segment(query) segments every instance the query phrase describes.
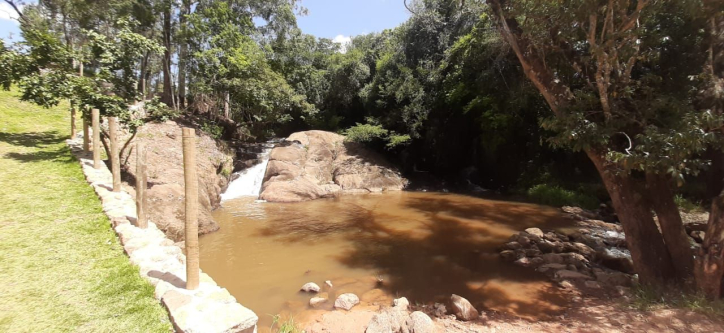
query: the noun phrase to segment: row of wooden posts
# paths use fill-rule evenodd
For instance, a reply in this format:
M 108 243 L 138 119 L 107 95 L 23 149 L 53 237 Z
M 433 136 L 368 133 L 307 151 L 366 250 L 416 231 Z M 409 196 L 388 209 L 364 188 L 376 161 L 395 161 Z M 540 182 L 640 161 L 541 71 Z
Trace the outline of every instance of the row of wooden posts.
M 193 128 L 182 128 L 183 159 L 184 167 L 185 195 L 185 239 L 186 261 L 186 288 L 190 290 L 198 289 L 199 284 L 199 274 L 198 215 L 198 188 L 196 166 L 196 136 Z M 147 206 L 148 204 L 146 192 L 147 183 L 146 160 L 146 150 L 143 142 L 137 142 L 135 147 L 136 153 L 136 199 L 137 219 L 136 226 L 142 229 L 148 228 Z M 88 121 L 84 119 L 83 124 L 84 133 L 83 138 L 83 148 L 85 152 L 89 152 L 92 141 L 93 167 L 98 170 L 101 166 L 100 153 L 100 115 L 98 109 L 92 109 L 91 116 L 91 122 L 93 138 L 89 138 L 89 126 Z M 121 192 L 120 161 L 118 137 L 118 120 L 114 117 L 108 117 L 111 168 L 113 177 L 113 192 Z M 76 135 L 75 114 L 75 107 L 71 113 L 71 133 L 73 139 Z

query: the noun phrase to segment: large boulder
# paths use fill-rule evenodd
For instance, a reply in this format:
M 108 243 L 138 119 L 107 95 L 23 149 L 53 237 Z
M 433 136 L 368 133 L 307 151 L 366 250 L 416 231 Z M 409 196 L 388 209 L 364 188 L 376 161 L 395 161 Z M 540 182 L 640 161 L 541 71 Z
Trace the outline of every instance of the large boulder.
M 135 144 L 141 142 L 145 143 L 147 166 L 147 194 L 148 202 L 147 213 L 150 221 L 156 224 L 167 236 L 175 241 L 183 241 L 185 236 L 184 174 L 182 142 L 182 127 L 194 127 L 190 124 L 173 121 L 168 121 L 161 123 L 149 123 L 140 128 L 132 143 L 124 152 L 120 159 L 124 174 L 122 178 L 135 188 L 136 170 L 136 155 Z M 199 234 L 206 234 L 220 229 L 210 213 L 219 206 L 221 193 L 228 184 L 233 164 L 233 151 L 221 143 L 201 131 L 197 131 L 197 143 L 196 158 L 198 181 L 198 195 L 199 203 L 198 210 Z M 125 188 L 135 197 L 135 191 L 128 186 Z
M 362 193 L 401 190 L 407 185 L 407 180 L 401 177 L 400 173 L 380 156 L 357 143 L 345 142 L 344 136 L 335 133 L 322 131 L 306 131 L 294 133 L 272 150 L 261 190 L 260 199 L 272 202 L 297 202 L 332 196 L 342 193 Z
M 451 297 L 451 303 L 453 312 L 458 319 L 465 321 L 475 320 L 479 317 L 479 313 L 468 300 L 458 295 L 453 294 Z

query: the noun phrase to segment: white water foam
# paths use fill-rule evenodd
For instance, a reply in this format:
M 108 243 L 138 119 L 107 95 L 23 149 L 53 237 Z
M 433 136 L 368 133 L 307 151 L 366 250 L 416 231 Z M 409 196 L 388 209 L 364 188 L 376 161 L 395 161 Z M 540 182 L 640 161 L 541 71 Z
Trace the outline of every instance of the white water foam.
M 274 145 L 273 143 L 264 144 L 264 148 L 262 152 L 259 156 L 261 162 L 251 167 L 236 173 L 235 174 L 239 176 L 230 183 L 225 192 L 221 194 L 221 201 L 228 200 L 244 196 L 251 196 L 258 197 L 260 193 L 267 166 L 268 165 L 270 152 Z

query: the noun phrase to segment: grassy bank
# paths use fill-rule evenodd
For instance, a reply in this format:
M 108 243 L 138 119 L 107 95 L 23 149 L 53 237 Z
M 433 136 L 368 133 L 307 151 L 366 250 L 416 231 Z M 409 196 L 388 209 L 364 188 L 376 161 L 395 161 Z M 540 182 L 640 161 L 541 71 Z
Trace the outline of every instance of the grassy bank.
M 41 332 L 62 331 L 85 332 L 166 332 L 172 330 L 166 313 L 153 297 L 153 287 L 139 276 L 138 271 L 126 258 L 92 189 L 85 181 L 77 161 L 73 159 L 64 141 L 69 136 L 69 113 L 65 106 L 48 110 L 20 101 L 14 97 L 18 93 L 1 91 L 0 97 L 0 332 Z

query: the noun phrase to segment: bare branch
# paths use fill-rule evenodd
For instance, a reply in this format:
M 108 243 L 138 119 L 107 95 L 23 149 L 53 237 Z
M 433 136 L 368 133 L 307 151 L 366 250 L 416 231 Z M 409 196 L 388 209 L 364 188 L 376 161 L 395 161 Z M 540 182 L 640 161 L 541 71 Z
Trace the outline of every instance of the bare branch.
M 18 3 L 17 5 L 14 0 L 3 0 L 12 7 L 18 15 L 20 21 L 25 20 L 25 18 L 22 12 L 18 7 Z

